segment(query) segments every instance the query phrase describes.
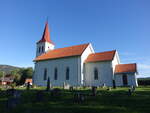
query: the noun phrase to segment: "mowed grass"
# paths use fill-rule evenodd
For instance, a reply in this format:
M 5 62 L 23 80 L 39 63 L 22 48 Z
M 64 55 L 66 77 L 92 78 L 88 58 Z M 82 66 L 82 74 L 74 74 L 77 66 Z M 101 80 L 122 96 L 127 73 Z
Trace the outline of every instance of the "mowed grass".
M 107 90 L 102 88 L 99 88 L 97 92 L 97 96 L 86 96 L 85 101 L 82 103 L 74 103 L 73 99 L 75 91 L 76 92 L 81 92 L 85 94 L 91 94 L 91 90 L 87 88 L 88 89 L 79 89 L 72 92 L 68 90 L 61 90 L 61 96 L 56 96 L 51 97 L 50 92 L 45 92 L 43 98 L 41 102 L 35 101 L 36 96 L 36 92 L 40 90 L 44 90 L 46 88 L 42 88 L 32 89 L 28 91 L 27 90 L 17 89 L 22 91 L 21 102 L 20 104 L 19 104 L 14 108 L 10 110 L 6 109 L 6 102 L 8 98 L 4 95 L 0 97 L 0 113 L 149 113 L 150 111 L 150 87 L 137 87 L 135 91 L 130 97 L 128 94 L 128 88 L 121 88 L 113 89 L 110 91 Z

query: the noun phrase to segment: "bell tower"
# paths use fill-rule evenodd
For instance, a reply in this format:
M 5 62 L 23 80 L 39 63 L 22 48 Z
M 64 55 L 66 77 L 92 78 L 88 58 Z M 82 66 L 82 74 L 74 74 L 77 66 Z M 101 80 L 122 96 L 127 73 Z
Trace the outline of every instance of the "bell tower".
M 48 22 L 46 22 L 45 27 L 41 40 L 39 40 L 36 44 L 36 57 L 39 56 L 44 53 L 51 50 L 54 50 L 55 45 L 54 44 L 51 40 L 50 38 L 50 34 L 48 26 Z

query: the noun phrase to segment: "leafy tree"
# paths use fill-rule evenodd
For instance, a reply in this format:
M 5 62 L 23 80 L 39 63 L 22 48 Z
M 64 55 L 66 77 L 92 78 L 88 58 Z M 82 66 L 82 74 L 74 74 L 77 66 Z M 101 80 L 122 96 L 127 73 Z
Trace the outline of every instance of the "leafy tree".
M 3 73 L 4 72 L 0 71 L 0 78 L 3 77 Z
M 27 77 L 28 78 L 32 78 L 33 72 L 33 68 L 31 67 L 27 68 L 24 68 L 20 70 L 22 75 L 21 76 L 20 83 L 21 85 L 24 84 L 24 83 Z
M 33 68 L 31 67 L 27 68 L 23 68 L 17 69 L 11 71 L 11 73 L 12 77 L 13 75 L 14 81 L 16 84 L 16 85 L 20 85 L 24 84 L 24 83 L 27 77 L 28 78 L 32 78 L 33 72 Z
M 11 75 L 13 76 L 14 80 L 14 82 L 18 85 L 20 81 L 21 76 L 20 69 L 16 69 L 11 71 Z

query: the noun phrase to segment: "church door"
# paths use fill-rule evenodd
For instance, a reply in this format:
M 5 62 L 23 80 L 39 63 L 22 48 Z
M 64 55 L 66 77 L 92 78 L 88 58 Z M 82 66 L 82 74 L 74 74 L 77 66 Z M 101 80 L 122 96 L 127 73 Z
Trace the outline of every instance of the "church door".
M 128 84 L 127 75 L 125 74 L 124 73 L 122 77 L 123 81 L 123 85 L 126 86 Z

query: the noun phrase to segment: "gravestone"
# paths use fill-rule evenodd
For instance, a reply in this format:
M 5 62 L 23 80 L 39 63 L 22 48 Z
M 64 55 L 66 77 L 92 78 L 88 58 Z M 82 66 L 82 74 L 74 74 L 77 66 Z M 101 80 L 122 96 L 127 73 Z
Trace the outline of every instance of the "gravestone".
M 131 96 L 132 94 L 132 93 L 131 89 L 128 89 L 128 95 Z
M 73 91 L 73 86 L 70 86 L 69 89 L 71 91 Z
M 108 87 L 107 90 L 110 91 L 111 91 L 111 87 Z
M 35 96 L 36 96 L 35 100 L 36 102 L 40 102 L 44 100 L 44 92 L 42 91 L 37 91 Z
M 6 91 L 7 96 L 13 96 L 15 91 L 15 90 L 16 89 L 12 88 L 7 90 Z
M 74 96 L 73 101 L 74 99 L 74 103 L 83 103 L 85 100 L 85 95 L 81 93 L 75 93 Z
M 9 98 L 8 98 L 7 102 L 7 106 L 5 107 L 9 110 L 11 110 L 11 109 L 16 107 L 17 105 L 21 103 L 20 98 L 17 98 L 11 97 Z
M 17 105 L 21 103 L 21 92 L 16 90 L 11 90 L 13 89 L 9 90 L 10 92 L 9 91 L 10 95 L 9 93 L 10 96 L 8 98 L 6 108 L 11 110 L 11 109 L 16 107 Z
M 58 88 L 54 88 L 51 92 L 51 96 L 52 96 L 56 97 L 54 96 L 58 97 L 61 96 L 61 90 Z
M 49 91 L 50 89 L 50 80 L 48 76 L 47 85 L 46 91 Z
M 102 86 L 104 89 L 106 86 L 104 82 Z
M 70 85 L 64 82 L 63 85 L 63 89 L 69 89 L 70 87 Z
M 113 86 L 114 90 L 116 88 L 116 84 L 114 79 L 113 81 Z
M 97 92 L 97 87 L 96 86 L 92 86 L 92 96 L 96 96 Z
M 21 98 L 21 92 L 16 90 L 15 89 L 13 96 L 15 98 Z
M 134 92 L 135 90 L 135 86 L 132 85 L 131 88 L 131 92 Z
M 128 95 L 131 96 L 135 91 L 135 86 L 132 85 L 128 90 Z

